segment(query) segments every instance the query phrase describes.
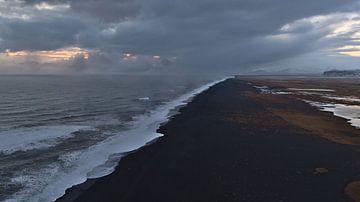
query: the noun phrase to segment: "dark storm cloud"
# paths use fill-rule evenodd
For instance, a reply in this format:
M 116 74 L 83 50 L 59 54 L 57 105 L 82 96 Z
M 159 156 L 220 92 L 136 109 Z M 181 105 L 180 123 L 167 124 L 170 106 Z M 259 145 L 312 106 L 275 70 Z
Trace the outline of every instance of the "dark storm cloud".
M 12 21 L 0 24 L 0 31 L 1 29 L 0 37 L 3 41 L 0 45 L 1 50 L 10 49 L 14 51 L 25 50 L 49 50 L 61 48 L 65 46 L 71 46 L 77 43 L 77 39 L 76 35 L 81 33 L 87 29 L 86 24 L 76 19 L 65 17 L 67 18 L 51 18 L 39 21 Z
M 323 36 L 321 32 L 309 33 L 285 41 L 263 38 L 269 35 L 276 34 L 282 26 L 295 20 L 309 16 L 325 14 L 346 5 L 346 2 L 332 1 L 316 1 L 260 1 L 228 1 L 224 2 L 214 1 L 200 1 L 184 3 L 180 1 L 167 1 L 156 0 L 146 3 L 143 15 L 152 17 L 140 21 L 131 26 L 120 24 L 114 37 L 109 40 L 109 44 L 117 45 L 123 49 L 142 54 L 180 55 L 179 61 L 187 68 L 194 68 L 219 69 L 229 67 L 235 67 L 242 68 L 256 64 L 293 56 L 305 52 L 314 47 L 314 43 Z M 303 29 L 301 33 L 310 31 Z
M 71 7 L 74 12 L 87 15 L 89 17 L 93 17 L 103 22 L 115 22 L 126 19 L 134 17 L 139 13 L 141 7 L 139 3 L 133 0 L 70 0 L 72 1 L 66 0 L 50 0 L 46 1 L 38 0 L 25 0 L 25 3 L 32 5 L 38 4 L 44 2 L 52 4 L 61 4 L 68 3 Z
M 90 0 L 85 2 L 81 1 L 75 1 L 71 2 L 71 6 L 73 10 L 85 13 L 91 16 L 98 17 L 106 22 L 115 22 L 119 20 L 123 20 L 129 18 L 135 17 L 138 13 L 140 9 L 140 5 L 132 0 L 101 0 L 103 1 L 95 0 Z
M 31 8 L 44 2 L 53 5 L 67 4 L 70 8 L 61 15 L 53 18 L 50 11 L 39 19 L 25 21 L 0 19 L 0 45 L 1 49 L 24 50 L 47 50 L 70 46 L 75 46 L 100 51 L 92 54 L 89 60 L 85 61 L 76 57 L 70 66 L 79 71 L 93 70 L 120 71 L 173 71 L 174 69 L 188 71 L 238 71 L 262 64 L 284 60 L 317 50 L 327 45 L 335 45 L 350 39 L 346 38 L 334 40 L 323 39 L 331 31 L 326 27 L 316 27 L 313 23 L 299 22 L 287 30 L 280 30 L 285 24 L 292 24 L 301 19 L 317 15 L 325 15 L 336 12 L 359 10 L 359 3 L 354 0 L 255 0 L 228 0 L 224 1 L 210 0 L 182 1 L 184 0 L 57 0 L 50 1 L 34 0 L 24 0 L 24 6 Z M 136 61 L 121 61 L 122 54 L 127 52 L 139 55 Z M 157 62 L 151 60 L 152 55 L 161 55 L 161 60 Z

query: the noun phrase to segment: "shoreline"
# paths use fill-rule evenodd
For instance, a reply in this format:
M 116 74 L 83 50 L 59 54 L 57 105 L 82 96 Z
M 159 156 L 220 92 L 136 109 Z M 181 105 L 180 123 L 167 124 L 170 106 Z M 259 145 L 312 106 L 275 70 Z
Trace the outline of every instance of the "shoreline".
M 137 121 L 135 121 L 134 125 L 141 125 L 138 127 L 148 127 L 147 123 L 150 124 L 152 129 L 147 129 L 147 131 L 142 131 L 144 132 L 157 134 L 152 136 L 152 138 L 145 140 L 143 144 L 137 145 L 132 149 L 121 153 L 117 152 L 117 156 L 121 155 L 120 156 L 118 162 L 124 157 L 141 149 L 155 142 L 164 135 L 158 131 L 159 128 L 171 120 L 173 116 L 175 116 L 181 108 L 185 106 L 195 97 L 208 89 L 213 86 L 228 79 L 234 77 L 230 76 L 222 79 L 216 80 L 205 84 L 186 93 L 181 95 L 177 98 L 173 100 L 168 102 L 154 110 L 150 112 L 150 115 L 143 115 L 137 118 Z M 91 185 L 97 180 L 114 172 L 117 166 L 115 166 L 113 170 L 109 173 L 101 174 L 101 176 L 88 178 L 86 180 L 73 185 L 70 187 L 66 188 L 65 192 L 66 193 L 53 200 L 58 200 L 67 194 L 67 190 L 78 189 L 74 187 L 78 187 L 81 189 L 87 188 Z M 170 114 L 173 110 L 176 114 Z M 144 120 L 146 121 L 145 125 L 143 124 Z M 153 119 L 159 119 L 154 121 Z M 76 195 L 78 194 L 76 190 Z
M 311 201 L 322 199 L 338 199 L 345 202 L 349 200 L 342 191 L 350 179 L 357 175 L 356 165 L 350 165 L 335 169 L 342 160 L 354 162 L 358 154 L 352 146 L 337 144 L 321 138 L 309 135 L 307 131 L 300 127 L 282 119 L 267 110 L 263 103 L 245 96 L 241 92 L 250 92 L 259 93 L 256 89 L 237 79 L 228 79 L 204 91 L 198 95 L 165 124 L 161 126 L 157 131 L 165 135 L 152 144 L 147 145 L 124 156 L 112 174 L 74 186 L 66 191 L 65 195 L 57 201 L 94 201 L 102 199 L 109 201 L 164 201 L 173 200 L 177 197 L 184 200 L 196 199 L 221 200 L 230 200 L 251 201 L 265 199 L 269 200 L 304 199 Z M 312 108 L 306 104 L 302 105 L 290 99 L 290 107 Z M 295 186 L 304 193 L 297 197 L 290 188 Z M 320 193 L 318 186 L 323 190 L 331 190 L 331 194 Z M 275 158 L 279 166 L 272 165 L 269 158 Z M 310 151 L 302 152 L 307 144 L 312 145 Z M 295 152 L 295 156 L 282 154 L 289 150 Z M 334 159 L 322 155 L 334 153 Z M 270 107 L 278 107 L 279 103 L 273 102 Z M 263 118 L 268 118 L 271 123 L 262 122 Z M 274 156 L 263 151 L 275 151 Z M 268 145 L 263 140 L 271 141 L 274 145 Z M 295 185 L 287 181 L 292 178 L 296 183 Z M 341 174 L 333 175 L 339 168 Z M 295 146 L 295 148 L 284 145 L 278 142 Z M 324 157 L 325 161 L 312 156 Z M 155 190 L 161 190 L 166 193 L 160 194 Z M 307 198 L 313 194 L 319 195 L 312 198 Z M 285 159 L 290 159 L 291 163 L 285 163 Z M 303 163 L 292 162 L 291 159 L 297 160 Z M 269 185 L 274 181 L 280 180 L 274 185 Z M 281 148 L 279 153 L 274 144 Z M 238 106 L 238 102 L 248 107 Z M 284 173 L 273 172 L 279 169 Z M 220 138 L 218 134 L 223 134 L 224 138 Z M 140 197 L 135 193 L 144 193 Z M 317 178 L 325 178 L 324 182 Z M 260 179 L 254 173 L 264 178 Z M 344 183 L 344 177 L 349 180 Z M 239 137 L 238 133 L 245 133 Z M 245 148 L 238 148 L 239 144 Z M 265 161 L 259 163 L 258 159 Z M 233 155 L 239 153 L 239 157 Z M 272 176 L 277 175 L 276 180 Z M 193 191 L 189 187 L 198 190 Z M 210 193 L 207 197 L 204 193 Z M 253 160 L 254 154 L 257 158 Z M 250 193 L 257 193 L 256 196 Z

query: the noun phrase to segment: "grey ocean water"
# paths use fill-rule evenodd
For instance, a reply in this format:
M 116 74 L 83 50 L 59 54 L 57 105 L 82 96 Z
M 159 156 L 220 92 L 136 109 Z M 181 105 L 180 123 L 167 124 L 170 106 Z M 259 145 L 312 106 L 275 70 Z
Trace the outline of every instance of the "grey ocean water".
M 62 195 L 66 188 L 84 181 L 88 178 L 93 178 L 109 174 L 113 169 L 124 152 L 139 148 L 147 142 L 160 136 L 156 131 L 160 123 L 165 121 L 170 111 L 185 102 L 194 94 L 206 89 L 212 79 L 201 77 L 130 76 L 0 76 L 0 201 L 51 201 Z

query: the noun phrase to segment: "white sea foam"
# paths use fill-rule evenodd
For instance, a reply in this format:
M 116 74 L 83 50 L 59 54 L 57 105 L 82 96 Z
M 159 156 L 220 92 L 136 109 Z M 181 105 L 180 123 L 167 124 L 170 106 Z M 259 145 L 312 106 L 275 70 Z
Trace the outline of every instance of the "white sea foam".
M 53 164 L 50 164 L 46 167 L 38 170 L 26 171 L 26 173 L 22 173 L 23 171 L 18 172 L 15 177 L 11 179 L 11 183 L 14 185 L 18 184 L 23 186 L 26 188 L 21 191 L 21 192 L 16 193 L 11 197 L 13 198 L 6 199 L 5 202 L 16 202 L 23 201 L 30 202 L 45 201 L 49 201 L 51 200 L 47 200 L 31 198 L 29 197 L 35 192 L 42 192 L 42 188 L 46 186 L 49 181 L 49 178 L 57 173 L 60 169 L 60 167 L 55 163 L 51 163 Z
M 61 161 L 66 162 L 67 168 L 55 170 L 57 172 L 43 176 L 42 183 L 46 182 L 46 186 L 40 191 L 34 190 L 16 194 L 13 199 L 20 201 L 52 201 L 64 194 L 66 189 L 74 185 L 82 183 L 88 179 L 95 178 L 107 175 L 113 172 L 119 160 L 123 155 L 123 153 L 135 150 L 142 147 L 147 143 L 162 136 L 162 134 L 156 132 L 160 125 L 168 120 L 170 111 L 171 111 L 177 107 L 185 104 L 194 96 L 206 90 L 210 87 L 229 78 L 228 76 L 227 78 L 207 84 L 188 93 L 172 101 L 167 103 L 150 113 L 138 117 L 132 124 L 132 128 L 111 137 L 85 150 L 75 153 L 64 155 L 59 158 Z
M 2 131 L 0 133 L 0 140 L 1 138 L 0 147 L 0 153 L 10 154 L 19 151 L 24 151 L 36 149 L 41 149 L 50 147 L 55 146 L 58 142 L 62 140 L 73 136 L 73 132 L 81 130 L 87 130 L 91 128 L 87 126 L 66 125 L 61 126 L 46 126 L 27 128 L 22 128 L 10 130 Z
M 140 97 L 142 98 L 138 98 L 137 100 L 144 101 L 150 100 L 150 98 L 148 97 Z

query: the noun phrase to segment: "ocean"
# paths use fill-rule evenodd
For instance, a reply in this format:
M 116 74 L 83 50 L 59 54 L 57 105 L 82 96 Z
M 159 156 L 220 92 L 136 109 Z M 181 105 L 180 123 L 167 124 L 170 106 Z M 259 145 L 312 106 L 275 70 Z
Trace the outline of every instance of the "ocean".
M 79 184 L 88 179 L 104 176 L 111 173 L 125 152 L 137 149 L 151 141 L 163 135 L 156 133 L 156 129 L 195 95 L 217 82 L 213 79 L 197 76 L 136 76 L 132 75 L 102 76 L 89 76 L 0 76 L 0 201 L 52 201 L 64 194 L 66 189 L 74 185 Z

